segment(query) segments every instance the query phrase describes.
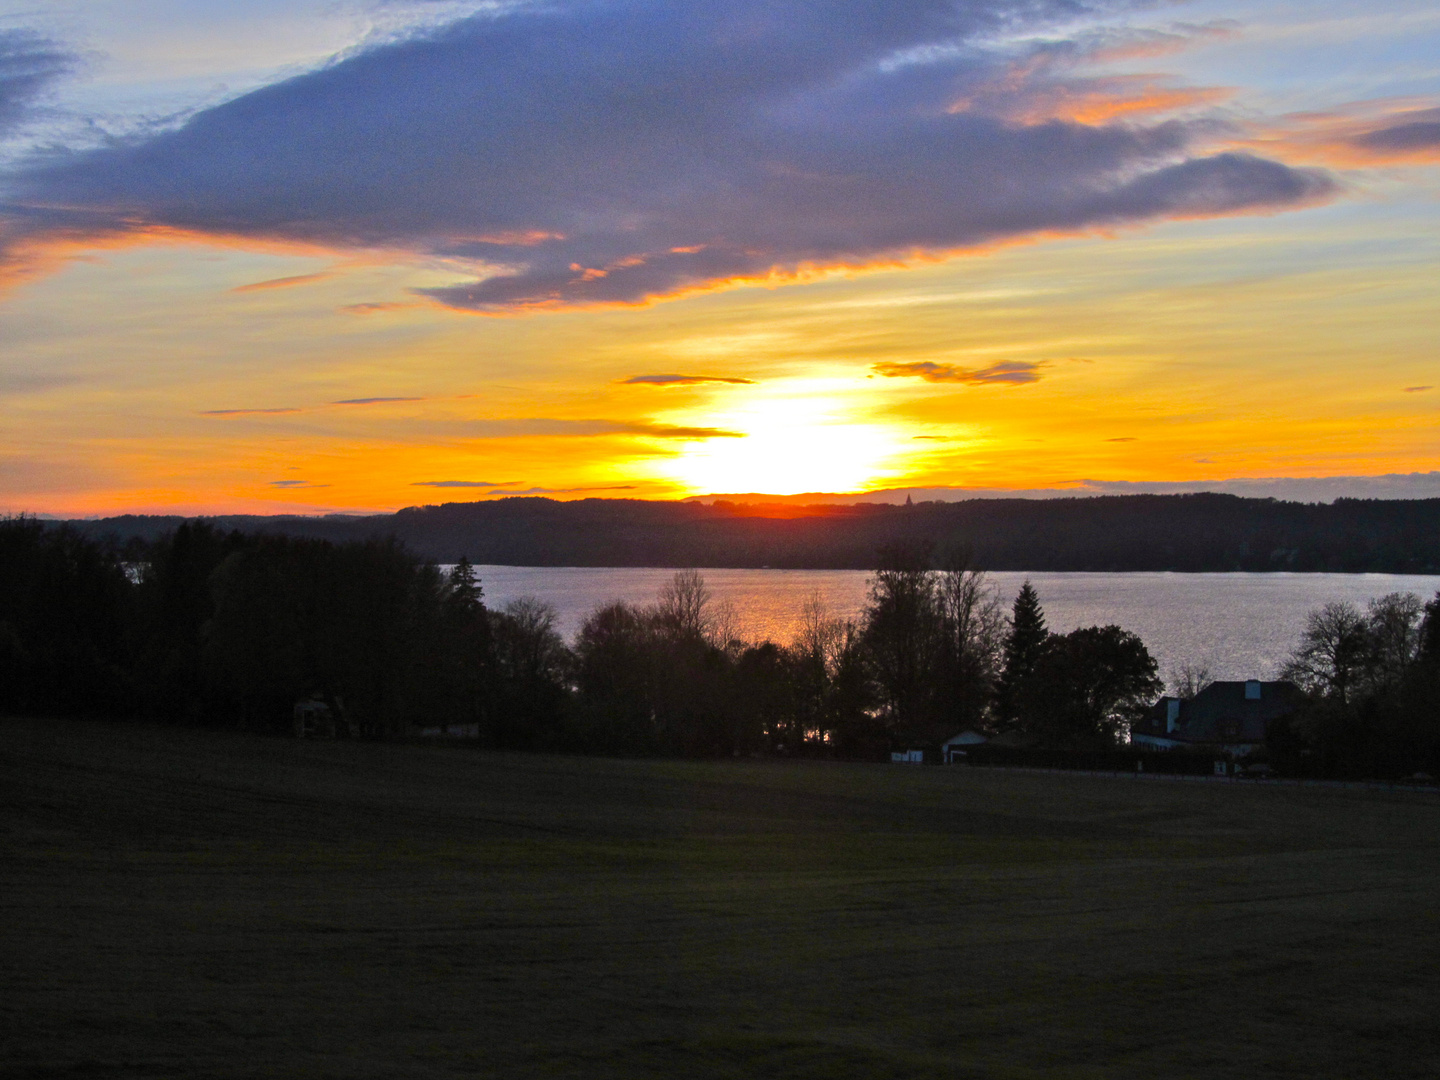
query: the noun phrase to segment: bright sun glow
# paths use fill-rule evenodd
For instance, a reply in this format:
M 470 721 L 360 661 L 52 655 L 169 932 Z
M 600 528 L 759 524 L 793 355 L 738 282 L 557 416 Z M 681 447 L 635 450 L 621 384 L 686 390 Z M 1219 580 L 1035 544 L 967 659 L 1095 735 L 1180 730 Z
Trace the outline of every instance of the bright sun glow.
M 861 490 L 890 475 L 907 447 L 905 437 L 884 425 L 856 421 L 838 398 L 824 393 L 834 387 L 807 382 L 803 387 L 791 383 L 771 397 L 752 402 L 737 410 L 704 413 L 704 424 L 745 433 L 745 438 L 718 438 L 695 443 L 676 458 L 661 463 L 657 470 L 693 493 L 736 493 L 755 492 L 784 495 L 815 491 L 841 492 Z

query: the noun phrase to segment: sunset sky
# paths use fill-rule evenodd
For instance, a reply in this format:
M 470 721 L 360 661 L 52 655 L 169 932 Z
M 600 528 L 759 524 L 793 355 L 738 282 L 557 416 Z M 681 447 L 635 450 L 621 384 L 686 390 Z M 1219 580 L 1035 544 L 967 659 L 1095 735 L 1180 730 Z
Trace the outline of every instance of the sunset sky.
M 1440 6 L 1430 0 L 1087 3 L 1068 0 L 812 0 L 389 2 L 365 0 L 0 0 L 0 511 L 57 514 L 362 511 L 520 493 L 668 498 L 719 492 L 858 492 L 887 488 L 1171 490 L 1205 486 L 1304 492 L 1268 479 L 1346 477 L 1354 492 L 1440 496 Z

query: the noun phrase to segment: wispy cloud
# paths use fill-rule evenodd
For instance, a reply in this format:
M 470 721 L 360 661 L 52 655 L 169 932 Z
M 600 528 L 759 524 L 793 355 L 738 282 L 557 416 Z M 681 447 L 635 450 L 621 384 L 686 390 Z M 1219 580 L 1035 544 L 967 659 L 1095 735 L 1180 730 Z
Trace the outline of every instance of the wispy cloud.
M 488 439 L 543 437 L 636 437 L 661 440 L 692 441 L 719 438 L 744 438 L 746 433 L 716 427 L 663 424 L 647 420 L 529 417 L 479 417 L 466 419 L 440 418 L 425 421 L 424 430 L 434 438 Z M 398 402 L 424 401 L 430 399 L 405 397 L 377 397 L 342 400 L 307 408 L 240 408 L 205 410 L 199 415 L 219 417 L 269 416 L 320 412 L 326 410 Z M 379 422 L 396 422 L 391 418 Z
M 238 286 L 231 289 L 232 293 L 245 293 L 283 289 L 323 281 L 335 276 L 333 271 L 320 272 L 270 279 Z
M 633 437 L 661 440 L 691 441 L 718 438 L 745 438 L 745 433 L 715 427 L 672 425 L 640 420 L 553 418 L 543 417 L 513 418 L 486 417 L 427 424 L 427 430 L 438 436 L 463 439 L 496 439 L 546 437 L 580 438 Z
M 614 491 L 628 491 L 637 489 L 637 485 L 607 485 L 603 486 L 590 486 L 559 488 L 533 487 L 519 491 L 504 493 L 508 495 L 534 495 L 557 494 L 569 494 Z
M 443 480 L 439 481 L 426 481 L 412 482 L 411 486 L 422 486 L 438 488 L 464 488 L 487 489 L 510 487 L 519 485 L 522 481 L 495 482 L 483 481 L 450 480 Z
M 368 315 L 400 310 L 412 309 L 422 305 L 416 302 L 383 301 L 381 302 L 363 302 L 343 306 L 340 310 L 345 313 L 361 315 Z
M 429 399 L 422 397 L 369 397 L 339 400 L 316 406 L 304 407 L 238 408 L 203 410 L 199 415 L 224 417 L 233 416 L 266 415 L 279 415 L 312 412 L 328 407 L 359 406 L 392 403 L 425 401 Z
M 1097 75 L 1089 71 L 1096 63 L 1156 58 L 1233 34 L 1235 25 L 1225 22 L 1178 27 L 1168 31 L 1132 29 L 1082 32 L 1073 37 L 1037 41 L 986 79 L 979 79 L 949 106 L 952 112 L 978 111 L 1006 117 L 1014 122 L 1032 125 L 1056 120 L 1090 125 L 1181 112 L 1211 106 L 1232 96 L 1231 88 L 1186 85 L 1167 75 L 1150 73 Z
M 1156 115 L 1210 94 L 1164 83 L 1069 84 L 1070 106 L 1036 108 L 1056 92 L 1056 61 L 1014 80 L 1016 39 L 1047 40 L 1049 53 L 1096 51 L 1094 32 L 1072 32 L 1079 6 L 1069 0 L 847 0 L 831 4 L 722 0 L 699 4 L 556 0 L 545 4 L 505 4 L 356 51 L 322 67 L 198 112 L 180 127 L 87 149 L 38 156 L 7 178 L 0 242 L 12 268 L 53 266 L 57 253 L 173 235 L 326 250 L 381 250 L 444 258 L 475 269 L 473 282 L 418 291 L 452 308 L 491 313 L 637 303 L 738 283 L 800 281 L 825 270 L 904 264 L 1012 240 L 1181 218 L 1273 211 L 1307 205 L 1338 190 L 1327 176 L 1244 153 L 1209 153 L 1209 125 Z M 389 305 L 352 305 L 352 313 L 390 310 Z
M 284 480 L 271 481 L 269 486 L 281 488 L 294 489 L 303 489 L 326 488 L 332 486 L 328 484 L 321 484 L 303 480 L 288 479 Z
M 1419 393 L 1429 391 L 1434 389 L 1434 385 L 1419 385 L 1402 388 L 1405 393 Z
M 244 408 L 203 410 L 200 415 L 213 416 L 277 415 L 299 413 L 305 411 L 297 407 L 280 407 L 278 408 Z
M 6 135 L 26 120 L 37 101 L 48 88 L 77 65 L 78 57 L 49 39 L 24 30 L 0 29 L 0 136 Z
M 652 385 L 663 386 L 714 383 L 742 385 L 753 385 L 753 380 L 735 377 L 671 374 L 646 374 L 633 376 L 622 381 L 623 385 Z
M 875 373 L 888 378 L 913 377 L 934 383 L 956 383 L 978 385 L 998 383 L 1016 385 L 1039 381 L 1044 362 L 1015 361 L 1003 361 L 984 368 L 973 369 L 926 361 L 922 362 L 889 362 L 872 365 Z
M 480 481 L 425 481 L 415 482 L 410 486 L 423 486 L 437 488 L 466 488 L 487 490 L 491 494 L 507 497 L 537 495 L 570 494 L 637 490 L 637 485 L 607 485 L 568 487 L 550 487 L 536 486 L 515 490 L 508 490 L 517 482 L 495 483 Z
M 374 404 L 423 401 L 428 399 L 422 397 L 369 397 L 363 398 L 346 399 L 330 402 L 329 404 L 339 406 L 370 405 Z
M 1241 143 L 1244 147 L 1298 162 L 1312 162 L 1343 167 L 1440 163 L 1440 109 L 1433 101 L 1383 99 L 1375 101 L 1362 101 L 1329 111 L 1292 114 L 1270 123 L 1256 125 L 1251 136 Z

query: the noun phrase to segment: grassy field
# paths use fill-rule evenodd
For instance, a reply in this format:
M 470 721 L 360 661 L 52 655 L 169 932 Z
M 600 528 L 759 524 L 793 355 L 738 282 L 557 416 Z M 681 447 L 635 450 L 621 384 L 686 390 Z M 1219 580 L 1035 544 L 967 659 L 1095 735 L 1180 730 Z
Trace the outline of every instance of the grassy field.
M 978 770 L 774 762 L 640 762 L 483 754 L 466 748 L 299 742 L 149 728 L 16 720 L 0 722 L 0 1076 L 29 1077 L 819 1077 L 1434 1077 L 1440 1074 L 1440 798 L 1416 794 L 1162 782 Z

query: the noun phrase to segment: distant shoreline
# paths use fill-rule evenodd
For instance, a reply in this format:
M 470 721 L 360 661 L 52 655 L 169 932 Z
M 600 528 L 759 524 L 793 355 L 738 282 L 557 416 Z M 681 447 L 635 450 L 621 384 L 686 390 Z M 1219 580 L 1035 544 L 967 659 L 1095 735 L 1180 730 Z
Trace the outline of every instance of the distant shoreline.
M 1054 500 L 986 499 L 952 502 L 794 506 L 600 499 L 560 502 L 543 498 L 519 498 L 419 507 L 368 517 L 222 516 L 202 518 L 219 529 L 310 537 L 338 542 L 391 535 L 425 558 L 451 564 L 463 556 L 478 564 L 538 567 L 866 570 L 874 566 L 879 549 L 897 544 L 929 546 L 938 560 L 963 551 L 975 568 L 998 571 L 1227 573 L 1291 572 L 1440 574 L 1440 500 L 1339 500 L 1330 504 L 1297 503 L 1220 494 L 1098 496 Z M 157 539 L 191 518 L 127 515 L 68 523 L 86 535 L 124 541 Z

